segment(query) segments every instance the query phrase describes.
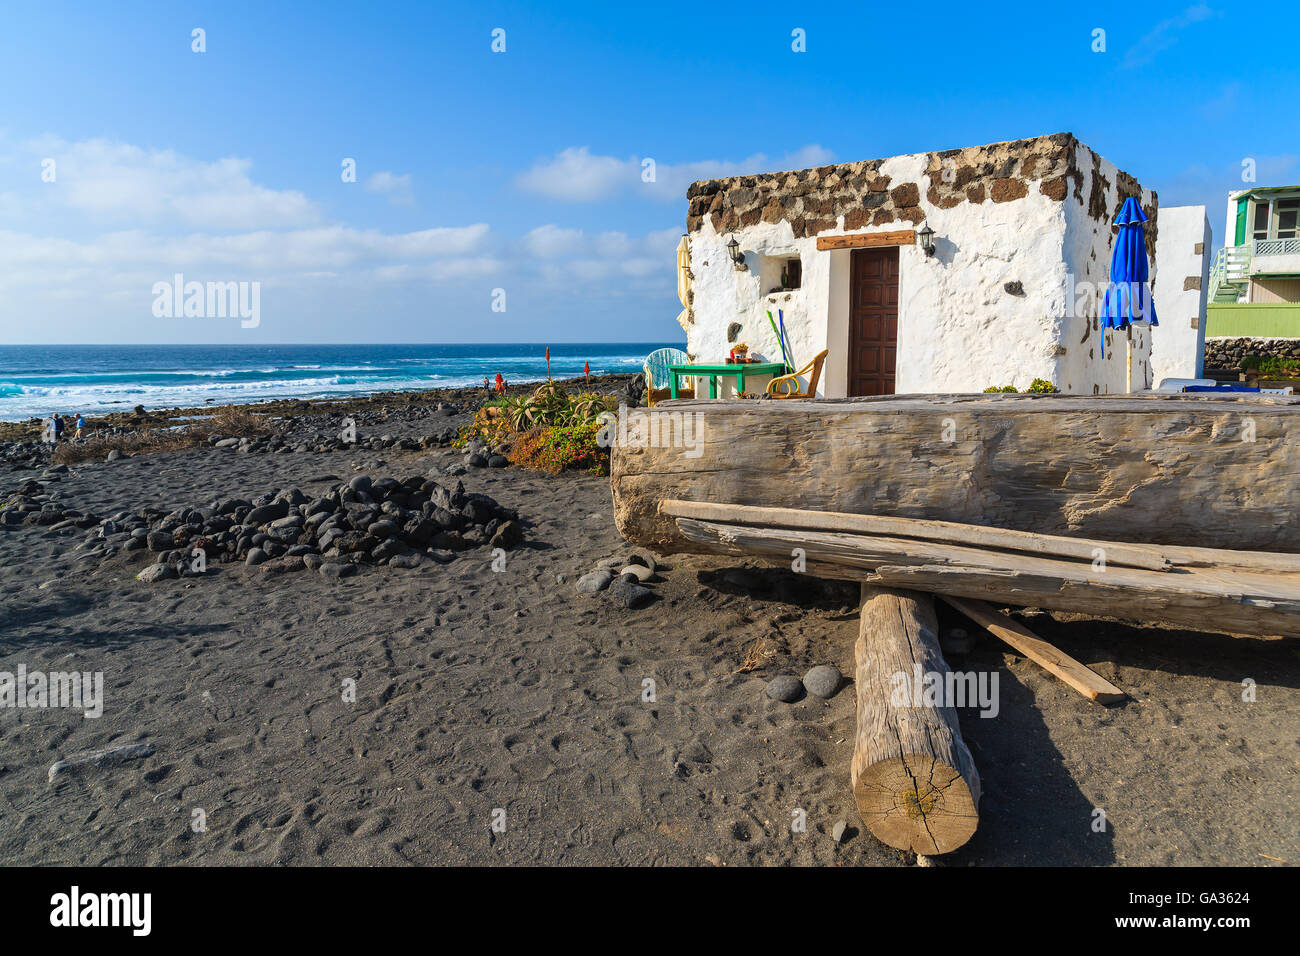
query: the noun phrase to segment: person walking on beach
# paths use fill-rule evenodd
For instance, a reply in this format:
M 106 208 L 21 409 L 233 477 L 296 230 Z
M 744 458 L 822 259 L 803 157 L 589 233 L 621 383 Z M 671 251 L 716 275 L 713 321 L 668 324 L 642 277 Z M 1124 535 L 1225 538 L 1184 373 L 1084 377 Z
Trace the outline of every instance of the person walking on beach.
M 65 428 L 65 422 L 58 412 L 53 414 L 53 430 L 55 443 L 62 438 Z
M 83 432 L 85 425 L 85 420 L 81 413 L 77 413 L 75 421 L 75 429 L 74 438 L 79 439 L 83 438 Z

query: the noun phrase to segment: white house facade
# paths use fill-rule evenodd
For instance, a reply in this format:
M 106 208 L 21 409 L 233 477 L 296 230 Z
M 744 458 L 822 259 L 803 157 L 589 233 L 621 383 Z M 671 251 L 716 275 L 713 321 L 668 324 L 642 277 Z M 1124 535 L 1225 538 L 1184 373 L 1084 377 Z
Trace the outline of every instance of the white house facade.
M 783 355 L 766 313 L 783 318 L 792 361 L 801 366 L 824 348 L 829 352 L 817 393 L 824 397 L 902 393 L 968 392 L 1009 385 L 1025 390 L 1035 378 L 1048 380 L 1063 392 L 1101 395 L 1152 387 L 1151 328 L 1135 325 L 1129 334 L 1100 330 L 1097 311 L 1108 279 L 1115 218 L 1125 198 L 1135 196 L 1145 211 L 1148 249 L 1155 249 L 1160 227 L 1156 196 L 1069 134 L 794 171 L 697 182 L 689 190 L 688 232 L 693 292 L 685 323 L 690 357 L 699 362 L 720 362 L 737 342 L 770 361 Z

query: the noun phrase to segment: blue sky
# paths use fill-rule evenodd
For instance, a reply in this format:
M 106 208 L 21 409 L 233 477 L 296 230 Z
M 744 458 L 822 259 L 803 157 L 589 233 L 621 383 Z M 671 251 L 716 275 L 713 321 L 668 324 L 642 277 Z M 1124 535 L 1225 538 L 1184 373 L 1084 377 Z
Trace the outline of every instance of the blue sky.
M 1099 3 L 1057 10 L 1039 3 L 908 7 L 734 4 L 565 5 L 392 3 L 140 3 L 11 5 L 0 36 L 0 343 L 67 342 L 645 341 L 679 339 L 672 252 L 685 223 L 685 184 L 694 179 L 970 145 L 1067 130 L 1157 191 L 1162 205 L 1204 203 L 1220 244 L 1226 191 L 1240 186 L 1242 159 L 1255 159 L 1259 183 L 1300 182 L 1296 116 L 1300 63 L 1293 50 L 1299 17 L 1292 3 Z M 152 285 L 178 272 L 188 280 L 261 282 L 261 323 L 244 329 L 236 319 L 155 318 Z M 194 28 L 205 30 L 206 53 L 191 51 Z M 357 182 L 340 179 L 346 158 L 356 160 Z M 806 53 L 791 50 L 794 29 L 806 31 Z M 505 53 L 492 52 L 492 30 L 505 30 Z M 641 181 L 645 158 L 655 160 L 655 182 Z M 495 289 L 505 289 L 505 312 L 491 310 Z M 1105 52 L 1092 52 L 1096 29 L 1105 30 Z M 53 159 L 54 182 L 42 181 L 42 162 Z M 1277 52 L 1249 53 L 1277 37 Z

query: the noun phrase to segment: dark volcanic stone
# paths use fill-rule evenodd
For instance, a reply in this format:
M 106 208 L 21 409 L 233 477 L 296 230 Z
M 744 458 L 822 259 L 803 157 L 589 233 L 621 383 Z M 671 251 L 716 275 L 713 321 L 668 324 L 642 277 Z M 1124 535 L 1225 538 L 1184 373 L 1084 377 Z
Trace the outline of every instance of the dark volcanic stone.
M 809 693 L 820 698 L 827 699 L 834 696 L 841 686 L 842 677 L 838 669 L 830 665 L 820 665 L 812 668 L 804 675 L 803 684 Z
M 261 524 L 287 517 L 290 504 L 284 501 L 275 501 L 254 509 L 245 517 L 245 524 Z
M 146 540 L 149 550 L 157 552 L 161 552 L 169 550 L 174 547 L 174 539 L 172 533 L 161 531 L 155 531 L 148 534 Z
M 505 521 L 491 537 L 490 546 L 494 548 L 500 547 L 509 551 L 523 542 L 523 531 L 516 521 Z
M 653 592 L 645 587 L 624 578 L 619 578 L 611 583 L 607 589 L 607 593 L 611 599 L 621 606 L 631 609 L 636 609 L 644 606 L 652 600 Z
M 773 679 L 767 686 L 765 693 L 770 698 L 788 703 L 798 701 L 804 694 L 805 689 L 802 682 L 798 678 L 791 675 L 782 675 Z

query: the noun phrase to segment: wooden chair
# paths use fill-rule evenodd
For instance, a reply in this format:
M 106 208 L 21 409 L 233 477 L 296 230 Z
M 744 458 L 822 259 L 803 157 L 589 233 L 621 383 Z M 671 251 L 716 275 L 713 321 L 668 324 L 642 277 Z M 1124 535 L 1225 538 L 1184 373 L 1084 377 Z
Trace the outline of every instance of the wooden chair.
M 792 374 L 775 377 L 768 383 L 766 391 L 769 396 L 778 399 L 802 399 L 815 397 L 817 387 L 823 364 L 829 350 L 823 349 L 807 366 Z M 800 391 L 798 376 L 808 374 L 809 376 L 807 391 Z
M 667 348 L 654 351 L 645 359 L 644 368 L 646 383 L 645 399 L 648 406 L 671 398 L 669 365 L 680 365 L 689 363 L 689 358 L 683 350 Z M 678 399 L 695 398 L 695 392 L 693 388 L 678 388 Z

